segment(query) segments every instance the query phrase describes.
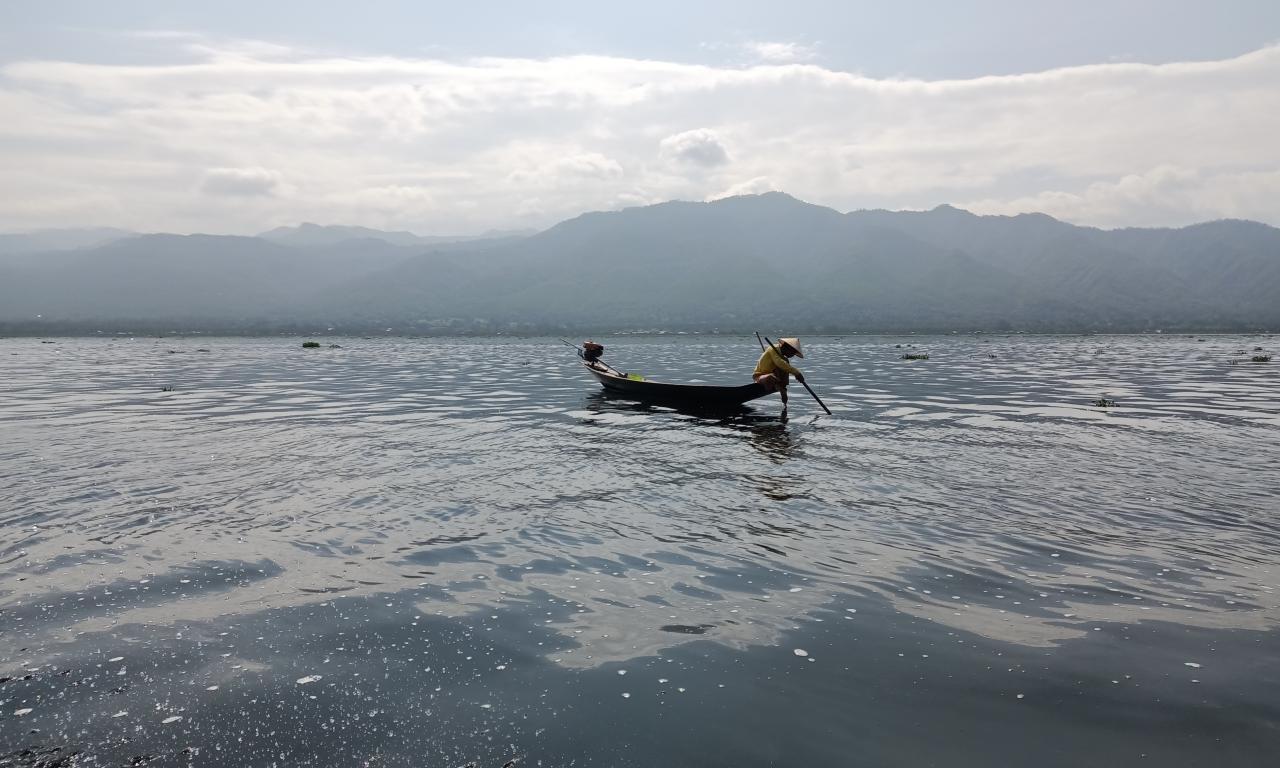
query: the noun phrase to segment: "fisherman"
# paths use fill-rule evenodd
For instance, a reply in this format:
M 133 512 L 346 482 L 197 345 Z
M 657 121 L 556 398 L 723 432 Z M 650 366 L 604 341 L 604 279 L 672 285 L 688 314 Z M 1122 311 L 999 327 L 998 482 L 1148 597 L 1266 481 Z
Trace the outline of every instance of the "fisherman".
M 765 387 L 767 392 L 779 392 L 785 410 L 787 406 L 788 398 L 787 388 L 790 375 L 794 375 L 799 382 L 804 383 L 804 375 L 787 361 L 792 357 L 804 357 L 799 339 L 793 337 L 779 338 L 779 345 L 770 345 L 762 352 L 753 374 L 754 381 Z

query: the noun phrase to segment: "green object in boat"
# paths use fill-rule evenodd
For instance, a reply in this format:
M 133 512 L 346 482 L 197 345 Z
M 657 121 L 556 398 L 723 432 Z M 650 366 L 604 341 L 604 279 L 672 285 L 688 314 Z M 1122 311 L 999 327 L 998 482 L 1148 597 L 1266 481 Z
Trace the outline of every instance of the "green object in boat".
M 643 376 L 639 374 L 635 373 L 629 373 L 625 375 L 627 379 L 635 381 L 643 381 L 645 380 Z

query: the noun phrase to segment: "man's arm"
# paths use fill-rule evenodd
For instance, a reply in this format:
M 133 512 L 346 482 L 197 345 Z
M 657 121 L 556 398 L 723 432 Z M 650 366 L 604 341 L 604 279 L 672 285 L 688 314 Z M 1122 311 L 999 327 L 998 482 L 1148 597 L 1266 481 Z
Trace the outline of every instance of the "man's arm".
M 779 352 L 775 346 L 770 351 L 773 359 L 778 368 L 792 375 L 796 376 L 798 380 L 803 381 L 801 372 L 789 363 L 784 355 Z

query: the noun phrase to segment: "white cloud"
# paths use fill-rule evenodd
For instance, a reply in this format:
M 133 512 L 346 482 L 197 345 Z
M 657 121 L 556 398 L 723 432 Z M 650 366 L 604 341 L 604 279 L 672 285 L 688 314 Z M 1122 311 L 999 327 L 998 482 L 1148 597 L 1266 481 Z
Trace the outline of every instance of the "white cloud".
M 664 157 L 683 163 L 705 167 L 713 167 L 727 164 L 730 158 L 727 150 L 714 131 L 703 129 L 695 129 L 664 137 L 659 144 L 660 152 Z
M 1280 164 L 1280 46 L 1227 60 L 1159 65 L 1108 63 L 1017 75 L 946 81 L 874 79 L 802 62 L 738 68 L 595 56 L 455 61 L 377 57 L 325 58 L 269 44 L 249 43 L 213 47 L 186 63 L 129 66 L 29 60 L 0 67 L 0 199 L 22 202 L 0 206 L 0 229 L 109 224 L 148 230 L 255 231 L 277 222 L 318 219 L 449 232 L 545 225 L 585 210 L 672 198 L 701 199 L 773 187 L 833 207 L 929 207 L 946 201 L 998 213 L 1037 209 L 1087 224 L 1182 223 L 1225 216 L 1246 216 L 1280 224 L 1276 183 Z M 104 205 L 103 199 L 129 200 L 128 206 Z
M 759 176 L 732 185 L 716 194 L 707 196 L 707 201 L 730 197 L 757 194 L 773 191 L 781 191 L 777 185 L 767 176 Z
M 774 64 L 812 61 L 818 56 L 816 47 L 794 42 L 774 42 L 754 41 L 747 43 L 744 47 L 749 54 L 759 61 Z
M 338 194 L 330 202 L 339 206 L 349 205 L 362 209 L 382 214 L 385 218 L 395 219 L 406 213 L 419 215 L 437 205 L 437 197 L 429 190 L 418 186 L 396 184 L 362 188 L 353 190 L 348 194 Z
M 1041 212 L 1069 221 L 1085 222 L 1106 227 L 1143 226 L 1179 226 L 1190 220 L 1209 220 L 1223 218 L 1241 218 L 1277 222 L 1275 201 L 1280 199 L 1280 169 L 1267 172 L 1229 172 L 1202 171 L 1165 165 L 1118 179 L 1091 183 L 1080 191 L 1049 190 L 1012 200 L 986 199 L 962 203 L 963 207 L 978 213 Z
M 620 177 L 623 173 L 623 169 L 618 162 L 597 153 L 586 153 L 559 160 L 554 166 L 559 173 L 572 175 L 587 178 L 596 178 L 607 179 Z
M 281 186 L 281 176 L 278 172 L 258 167 L 252 168 L 213 168 L 206 172 L 201 188 L 203 192 L 215 195 L 240 196 L 273 196 Z
M 592 179 L 605 181 L 620 178 L 624 173 L 622 166 L 615 160 L 598 153 L 585 152 L 564 154 L 543 162 L 533 159 L 523 167 L 513 171 L 506 177 L 509 182 L 520 184 L 538 185 L 558 185 L 567 183 L 584 182 Z M 537 155 L 554 154 L 549 152 L 536 152 Z

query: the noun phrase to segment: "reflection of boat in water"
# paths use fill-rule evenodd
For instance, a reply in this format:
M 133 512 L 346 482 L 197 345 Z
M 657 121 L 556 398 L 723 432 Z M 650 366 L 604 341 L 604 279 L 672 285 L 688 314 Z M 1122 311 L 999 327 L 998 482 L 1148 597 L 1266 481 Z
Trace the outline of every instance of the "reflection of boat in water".
M 586 407 L 595 414 L 665 414 L 679 417 L 679 423 L 690 429 L 707 430 L 704 434 L 739 440 L 759 452 L 772 464 L 781 466 L 804 455 L 800 437 L 789 425 L 790 421 L 785 413 L 777 415 L 762 413 L 745 404 L 712 409 L 665 403 L 643 401 L 605 388 L 586 397 Z M 776 501 L 807 497 L 807 493 L 799 491 L 779 477 L 761 474 L 759 464 L 751 463 L 751 474 L 743 477 L 767 497 Z M 608 424 L 584 419 L 584 425 Z
M 737 386 L 727 386 L 696 384 L 681 384 L 651 381 L 637 375 L 624 373 L 609 366 L 600 359 L 603 350 L 602 346 L 587 342 L 584 349 L 579 349 L 578 353 L 588 371 L 596 378 L 609 393 L 642 401 L 700 410 L 723 410 L 736 408 L 747 402 L 769 394 L 763 386 L 753 383 Z

